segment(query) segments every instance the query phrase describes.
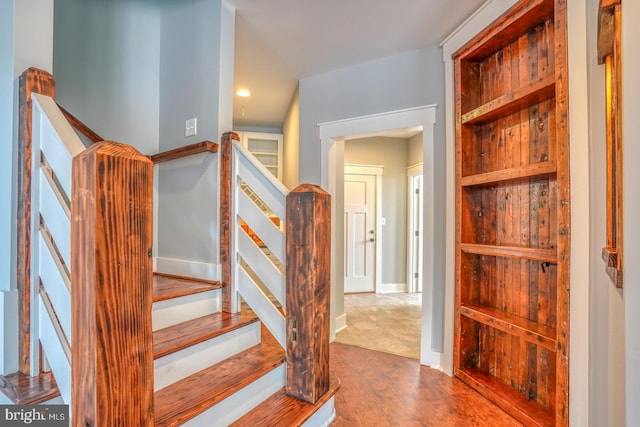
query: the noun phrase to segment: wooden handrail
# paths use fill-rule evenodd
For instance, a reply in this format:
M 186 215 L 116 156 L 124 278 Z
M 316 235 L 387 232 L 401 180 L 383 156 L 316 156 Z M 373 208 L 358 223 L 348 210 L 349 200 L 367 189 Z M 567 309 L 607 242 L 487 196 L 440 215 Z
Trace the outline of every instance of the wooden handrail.
M 97 134 L 63 107 L 59 103 L 58 106 L 67 120 L 71 125 L 72 127 L 76 129 L 86 137 L 94 143 L 96 143 L 105 140 Z
M 73 159 L 73 176 L 71 250 L 73 259 L 71 276 L 74 284 L 72 295 L 72 401 L 74 425 L 107 426 L 151 426 L 154 422 L 153 399 L 153 343 L 151 319 L 152 304 L 153 184 L 153 165 L 149 158 L 139 153 L 132 147 L 108 141 L 104 141 L 93 145 Z
M 331 198 L 329 194 L 317 186 L 304 183 L 289 193 L 286 199 L 286 264 L 287 370 L 286 391 L 288 395 L 314 404 L 330 389 L 329 354 L 330 330 L 330 276 L 331 250 L 327 240 L 331 234 Z
M 154 164 L 156 164 L 173 160 L 186 157 L 193 155 L 207 152 L 216 153 L 218 152 L 218 144 L 214 142 L 205 140 L 200 142 L 185 146 L 148 156 Z
M 30 234 L 31 214 L 32 150 L 32 93 L 39 93 L 55 98 L 55 84 L 52 76 L 49 72 L 35 68 L 29 68 L 23 72 L 19 79 L 18 179 L 17 239 L 17 282 L 19 305 L 18 333 L 19 339 L 18 360 L 18 368 L 21 373 L 30 374 L 31 364 L 30 358 L 31 290 L 30 274 L 31 266 L 31 238 Z

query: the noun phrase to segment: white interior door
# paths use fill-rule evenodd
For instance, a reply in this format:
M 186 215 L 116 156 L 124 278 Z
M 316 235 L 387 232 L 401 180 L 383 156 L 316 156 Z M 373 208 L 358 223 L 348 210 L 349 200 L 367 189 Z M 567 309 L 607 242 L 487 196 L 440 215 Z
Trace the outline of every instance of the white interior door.
M 422 243 L 423 239 L 423 204 L 422 185 L 423 175 L 414 175 L 409 177 L 409 237 L 409 275 L 410 285 L 409 287 L 411 292 L 422 292 L 422 269 L 423 247 Z
M 344 181 L 344 212 L 345 218 L 344 222 L 345 250 L 345 276 L 344 289 L 345 293 L 366 292 L 375 292 L 375 275 L 376 223 L 376 175 L 345 174 Z

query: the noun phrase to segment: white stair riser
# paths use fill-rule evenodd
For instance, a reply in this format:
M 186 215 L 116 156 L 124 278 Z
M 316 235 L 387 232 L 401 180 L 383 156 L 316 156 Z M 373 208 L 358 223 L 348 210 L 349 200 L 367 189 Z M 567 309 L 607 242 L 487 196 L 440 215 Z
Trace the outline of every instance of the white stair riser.
M 200 427 L 204 426 L 213 427 L 225 427 L 239 418 L 248 412 L 274 393 L 285 386 L 286 365 L 282 364 L 271 371 L 216 405 L 192 419 L 183 424 L 182 427 Z
M 327 427 L 334 421 L 336 416 L 334 402 L 334 397 L 331 397 L 328 401 L 313 414 L 301 427 Z
M 220 290 L 214 290 L 156 302 L 153 304 L 152 319 L 152 325 L 154 331 L 161 329 L 180 323 L 220 311 Z
M 154 390 L 156 391 L 176 382 L 225 359 L 260 343 L 260 322 L 254 322 L 250 324 L 203 342 L 186 348 L 158 359 L 154 363 Z

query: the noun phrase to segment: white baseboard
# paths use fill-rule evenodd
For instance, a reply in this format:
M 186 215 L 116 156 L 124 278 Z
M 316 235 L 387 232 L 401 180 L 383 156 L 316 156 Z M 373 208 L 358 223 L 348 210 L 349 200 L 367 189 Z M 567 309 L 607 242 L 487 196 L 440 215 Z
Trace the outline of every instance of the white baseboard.
M 347 326 L 347 317 L 346 313 L 343 313 L 335 318 L 335 332 L 337 333 L 346 328 Z
M 406 283 L 385 283 L 381 284 L 377 292 L 378 293 L 392 293 L 407 292 L 408 288 Z
M 215 281 L 220 280 L 220 265 L 218 264 L 200 262 L 194 261 L 156 257 L 155 262 L 155 271 L 159 273 L 169 274 Z

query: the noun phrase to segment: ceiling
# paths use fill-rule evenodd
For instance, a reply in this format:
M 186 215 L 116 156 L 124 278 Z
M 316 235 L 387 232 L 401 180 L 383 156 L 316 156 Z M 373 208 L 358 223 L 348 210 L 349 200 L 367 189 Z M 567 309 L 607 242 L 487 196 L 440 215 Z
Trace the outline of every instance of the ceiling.
M 437 45 L 486 0 L 229 0 L 236 10 L 235 89 L 246 88 L 252 92 L 252 97 L 244 98 L 234 95 L 234 127 L 281 128 L 299 80 L 308 76 L 420 48 Z

